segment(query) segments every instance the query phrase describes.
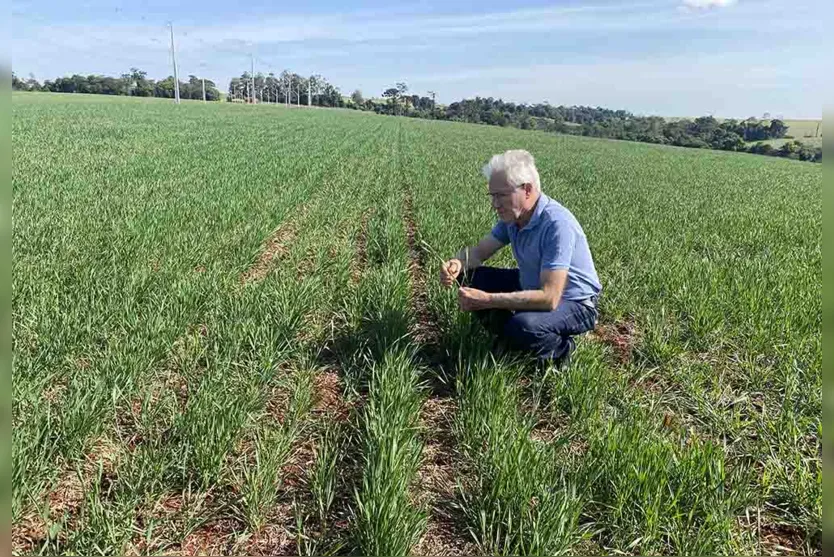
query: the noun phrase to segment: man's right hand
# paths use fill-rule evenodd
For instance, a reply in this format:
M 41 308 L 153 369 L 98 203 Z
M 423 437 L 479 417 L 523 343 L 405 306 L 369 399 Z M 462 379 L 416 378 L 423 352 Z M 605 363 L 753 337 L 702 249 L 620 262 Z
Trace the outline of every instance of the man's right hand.
M 458 276 L 463 268 L 462 262 L 458 259 L 451 259 L 443 263 L 440 274 L 440 281 L 443 286 L 450 287 L 454 285 Z

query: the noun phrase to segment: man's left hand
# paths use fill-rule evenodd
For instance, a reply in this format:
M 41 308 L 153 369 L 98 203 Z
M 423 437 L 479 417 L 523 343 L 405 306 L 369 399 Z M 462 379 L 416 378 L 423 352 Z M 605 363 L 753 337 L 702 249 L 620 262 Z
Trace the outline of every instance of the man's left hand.
M 488 293 L 477 289 L 466 287 L 459 287 L 458 292 L 459 306 L 462 311 L 474 311 L 488 309 L 492 307 L 491 295 Z

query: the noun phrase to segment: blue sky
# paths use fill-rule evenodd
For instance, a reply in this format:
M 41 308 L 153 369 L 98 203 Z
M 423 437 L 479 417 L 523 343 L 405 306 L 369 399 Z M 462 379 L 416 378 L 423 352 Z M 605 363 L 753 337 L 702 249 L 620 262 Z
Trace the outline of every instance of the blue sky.
M 440 103 L 480 95 L 527 103 L 578 104 L 622 108 L 641 114 L 735 117 L 760 116 L 765 112 L 790 118 L 819 118 L 832 81 L 825 59 L 834 44 L 823 24 L 834 12 L 823 0 L 686 0 L 522 2 L 431 0 L 400 5 L 372 0 L 347 5 L 333 0 L 287 4 L 267 0 L 179 2 L 155 0 L 80 0 L 76 2 L 11 0 L 11 66 L 20 77 L 34 74 L 39 81 L 73 73 L 118 75 L 135 65 L 157 79 L 171 74 L 167 21 L 174 21 L 181 79 L 189 74 L 204 75 L 225 88 L 231 77 L 249 69 L 249 54 L 254 53 L 256 71 L 277 73 L 286 68 L 301 74 L 321 73 L 346 94 L 358 88 L 367 96 L 379 96 L 383 88 L 404 80 L 412 92 L 436 91 Z

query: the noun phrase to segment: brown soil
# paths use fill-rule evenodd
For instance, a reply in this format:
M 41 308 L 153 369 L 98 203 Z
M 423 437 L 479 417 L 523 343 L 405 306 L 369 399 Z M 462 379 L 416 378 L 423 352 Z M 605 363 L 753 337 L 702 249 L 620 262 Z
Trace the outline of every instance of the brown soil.
M 413 202 L 411 195 L 407 193 L 404 204 L 404 219 L 406 227 L 407 242 L 410 260 L 409 271 L 411 278 L 413 295 L 412 300 L 412 308 L 415 316 L 414 333 L 414 338 L 417 343 L 423 345 L 436 345 L 438 341 L 438 329 L 437 324 L 429 309 L 424 272 L 426 255 L 424 250 L 419 247 L 417 240 L 417 227 L 414 219 Z
M 760 541 L 763 553 L 767 555 L 801 555 L 805 553 L 803 549 L 805 539 L 801 530 L 794 526 L 780 524 L 770 523 L 768 524 L 763 524 L 760 531 Z
M 76 524 L 87 493 L 92 483 L 97 476 L 100 463 L 102 468 L 102 491 L 106 490 L 113 480 L 121 449 L 108 437 L 102 436 L 94 441 L 80 466 L 80 470 L 70 465 L 65 466 L 53 488 L 47 494 L 45 500 L 49 515 L 45 518 L 32 511 L 12 525 L 12 550 L 16 553 L 31 553 L 48 538 L 49 522 L 59 522 L 66 519 L 66 525 L 59 534 L 59 539 L 65 540 L 67 531 Z
M 464 555 L 474 553 L 474 545 L 469 541 L 461 510 L 457 504 L 456 486 L 461 472 L 458 454 L 455 449 L 455 441 L 452 431 L 456 403 L 454 399 L 446 398 L 430 398 L 423 403 L 420 419 L 425 438 L 422 460 L 418 473 L 415 491 L 416 502 L 428 510 L 426 530 L 412 552 L 416 555 Z
M 334 370 L 329 370 L 318 373 L 314 378 L 314 412 L 332 416 L 335 421 L 342 423 L 349 420 L 352 407 L 344 398 L 342 381 L 338 372 Z
M 599 324 L 594 331 L 588 334 L 589 338 L 599 340 L 607 345 L 611 346 L 618 361 L 622 364 L 626 364 L 631 362 L 638 337 L 636 326 L 631 322 L 619 322 L 611 324 Z
M 474 553 L 474 546 L 469 540 L 461 510 L 457 505 L 456 488 L 460 467 L 452 430 L 456 403 L 454 399 L 433 396 L 425 401 L 421 410 L 420 421 L 425 436 L 423 452 L 414 492 L 415 503 L 427 509 L 428 513 L 426 529 L 413 551 L 414 555 L 465 555 Z M 425 350 L 433 351 L 440 344 L 439 327 L 429 308 L 425 277 L 426 253 L 419 245 L 411 195 L 407 191 L 404 203 L 404 219 L 406 227 L 406 237 L 410 260 L 409 269 L 412 287 L 412 309 L 415 319 L 412 338 Z
M 275 261 L 286 255 L 290 245 L 297 235 L 298 221 L 305 212 L 304 207 L 288 219 L 281 223 L 265 241 L 256 262 L 240 276 L 240 284 L 246 284 L 262 280 L 270 271 Z
M 235 554 L 248 555 L 267 555 L 271 556 L 296 555 L 296 545 L 295 540 L 288 528 L 295 527 L 293 511 L 290 505 L 280 505 L 276 512 L 279 517 L 283 517 L 285 524 L 275 523 L 265 525 L 260 532 L 255 533 L 245 542 L 240 550 L 235 549 Z
M 179 554 L 187 556 L 200 555 L 213 555 L 230 554 L 239 526 L 237 522 L 231 519 L 221 519 L 200 527 L 185 538 L 181 544 Z

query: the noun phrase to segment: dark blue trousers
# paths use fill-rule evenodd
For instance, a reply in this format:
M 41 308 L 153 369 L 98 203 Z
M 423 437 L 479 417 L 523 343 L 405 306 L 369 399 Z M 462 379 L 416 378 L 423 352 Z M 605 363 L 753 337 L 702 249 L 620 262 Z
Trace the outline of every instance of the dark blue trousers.
M 478 319 L 488 330 L 506 343 L 507 347 L 514 350 L 530 352 L 543 363 L 550 360 L 564 361 L 570 354 L 574 346 L 573 336 L 592 330 L 595 326 L 598 311 L 578 301 L 561 300 L 556 309 L 551 311 L 513 311 L 500 309 L 482 310 L 474 312 Z M 471 287 L 492 293 L 521 291 L 519 269 L 504 269 L 480 266 L 463 281 Z

